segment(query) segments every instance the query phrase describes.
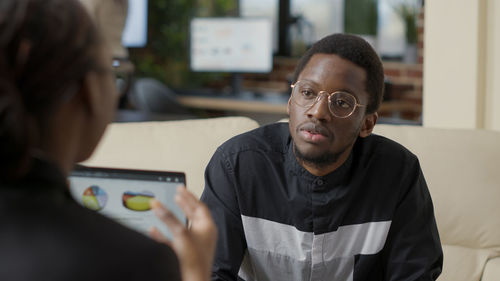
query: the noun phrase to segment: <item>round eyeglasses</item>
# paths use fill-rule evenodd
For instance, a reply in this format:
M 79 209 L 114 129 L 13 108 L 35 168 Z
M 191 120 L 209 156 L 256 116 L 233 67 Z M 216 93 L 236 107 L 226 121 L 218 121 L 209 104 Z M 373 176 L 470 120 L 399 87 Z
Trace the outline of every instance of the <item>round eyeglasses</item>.
M 323 95 L 327 95 L 328 99 L 328 106 L 329 110 L 335 117 L 342 118 L 346 118 L 352 115 L 356 108 L 357 107 L 365 107 L 366 105 L 360 105 L 352 94 L 342 91 L 338 91 L 331 93 L 324 91 L 318 91 L 316 87 L 313 84 L 306 81 L 297 81 L 296 83 L 291 85 L 292 91 L 292 100 L 298 105 L 302 107 L 309 108 L 311 107 L 319 101 Z

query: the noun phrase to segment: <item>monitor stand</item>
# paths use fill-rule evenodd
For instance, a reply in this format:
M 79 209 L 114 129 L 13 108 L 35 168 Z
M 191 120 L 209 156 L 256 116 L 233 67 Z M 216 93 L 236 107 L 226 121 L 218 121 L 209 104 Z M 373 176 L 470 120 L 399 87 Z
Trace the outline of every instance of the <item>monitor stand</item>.
M 243 77 L 242 73 L 231 73 L 231 88 L 230 95 L 235 98 L 240 99 L 251 99 L 258 98 L 260 95 L 251 91 L 246 90 L 246 91 L 242 89 L 242 85 Z
M 233 96 L 237 96 L 241 94 L 242 86 L 242 82 L 243 78 L 241 73 L 232 73 L 231 76 L 231 93 Z

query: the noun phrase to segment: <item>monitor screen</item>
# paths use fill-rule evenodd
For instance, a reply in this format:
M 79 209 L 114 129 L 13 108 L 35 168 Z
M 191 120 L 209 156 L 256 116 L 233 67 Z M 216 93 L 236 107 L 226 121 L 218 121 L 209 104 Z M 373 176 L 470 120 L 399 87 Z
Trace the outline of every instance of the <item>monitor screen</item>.
M 266 73 L 271 71 L 273 62 L 272 59 L 273 48 L 272 43 L 272 21 L 267 18 L 195 18 L 191 20 L 190 31 L 190 66 L 192 71 L 209 72 L 235 72 L 258 73 Z
M 147 42 L 147 23 L 148 15 L 147 11 L 148 1 L 146 0 L 128 0 L 128 12 L 127 17 L 122 35 L 122 42 L 123 46 L 128 47 L 144 47 Z
M 278 49 L 278 4 L 279 0 L 239 0 L 239 15 L 242 17 L 265 17 L 270 19 L 272 23 L 273 41 L 273 52 L 276 53 Z

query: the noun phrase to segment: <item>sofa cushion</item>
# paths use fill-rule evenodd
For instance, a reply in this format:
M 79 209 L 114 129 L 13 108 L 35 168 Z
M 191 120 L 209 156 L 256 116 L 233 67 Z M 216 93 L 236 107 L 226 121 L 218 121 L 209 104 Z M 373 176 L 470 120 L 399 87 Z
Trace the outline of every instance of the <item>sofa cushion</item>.
M 218 118 L 160 122 L 118 123 L 111 124 L 106 131 L 93 156 L 82 164 L 105 167 L 180 171 L 186 173 L 187 187 L 200 197 L 204 187 L 204 169 L 218 146 L 233 136 L 258 127 L 258 122 L 245 117 L 224 117 Z
M 458 245 L 471 248 L 488 248 L 500 246 L 500 206 L 499 202 L 500 194 L 500 171 L 499 167 L 500 159 L 500 132 L 477 130 L 439 129 L 405 126 L 377 125 L 374 132 L 398 141 L 418 156 L 433 199 L 439 229 L 443 244 Z
M 489 260 L 486 264 L 481 281 L 498 281 L 500 278 L 500 257 Z
M 484 249 L 475 249 L 451 245 L 443 245 L 443 251 L 444 257 L 443 266 L 443 270 L 438 280 L 441 281 L 480 281 L 483 270 L 489 258 L 497 254 L 494 250 Z M 500 275 L 496 275 L 497 280 Z
M 444 251 L 444 260 L 443 273 L 440 280 L 480 280 L 482 272 L 489 258 L 500 256 L 500 206 L 499 202 L 500 194 L 500 170 L 498 166 L 500 162 L 500 132 L 480 130 L 446 129 L 439 129 L 405 126 L 377 125 L 375 129 L 375 133 L 386 136 L 402 144 L 418 156 L 433 199 L 437 222 Z

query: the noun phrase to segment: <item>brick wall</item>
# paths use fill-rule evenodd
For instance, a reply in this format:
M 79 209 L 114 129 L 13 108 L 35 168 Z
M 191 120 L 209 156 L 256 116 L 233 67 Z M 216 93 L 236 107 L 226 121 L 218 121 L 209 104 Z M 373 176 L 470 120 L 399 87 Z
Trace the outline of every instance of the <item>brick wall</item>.
M 423 57 L 424 9 L 422 8 L 417 22 L 418 32 L 417 55 L 417 63 L 410 64 L 401 62 L 387 61 L 383 62 L 386 81 L 386 92 L 383 104 L 379 111 L 379 115 L 385 117 L 393 117 L 416 121 L 420 120 L 422 110 L 423 70 Z M 293 72 L 297 63 L 298 59 L 296 58 L 274 57 L 273 71 L 268 74 L 244 74 L 243 87 L 249 90 L 267 92 L 284 93 L 289 91 L 288 86 L 292 78 Z
M 416 121 L 420 119 L 422 111 L 423 74 L 424 22 L 424 9 L 422 8 L 419 14 L 417 25 L 418 38 L 417 47 L 417 63 L 413 64 L 409 64 L 400 62 L 384 62 L 384 71 L 387 83 L 386 95 L 384 99 L 384 105 L 379 113 L 382 116 L 393 117 L 397 117 Z

